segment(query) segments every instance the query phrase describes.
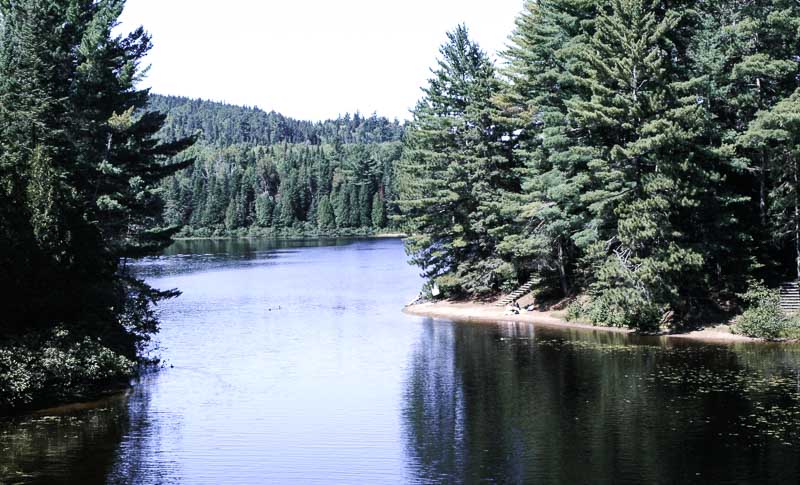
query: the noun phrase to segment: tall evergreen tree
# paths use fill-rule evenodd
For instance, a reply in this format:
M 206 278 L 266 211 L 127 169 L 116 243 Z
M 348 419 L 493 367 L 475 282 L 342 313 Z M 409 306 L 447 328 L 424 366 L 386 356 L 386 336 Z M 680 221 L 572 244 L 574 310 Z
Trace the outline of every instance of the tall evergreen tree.
M 414 116 L 407 132 L 401 170 L 399 205 L 411 236 L 407 240 L 407 250 L 426 277 L 440 286 L 446 294 L 479 294 L 494 290 L 509 277 L 510 266 L 495 255 L 496 239 L 492 234 L 489 213 L 497 208 L 499 201 L 496 195 L 502 185 L 514 185 L 509 158 L 497 145 L 504 132 L 491 120 L 492 98 L 498 93 L 500 85 L 493 66 L 487 55 L 470 38 L 464 25 L 448 34 L 448 41 L 440 49 L 440 59 L 422 99 L 414 110 Z
M 112 34 L 125 1 L 25 0 L 0 3 L 3 39 L 0 57 L 0 143 L 2 147 L 3 215 L 10 214 L 9 205 L 16 208 L 19 220 L 8 220 L 16 241 L 39 241 L 14 253 L 4 253 L 3 264 L 10 279 L 24 282 L 9 308 L 9 325 L 23 331 L 31 325 L 47 328 L 57 322 L 81 325 L 131 357 L 137 343 L 148 338 L 156 323 L 149 305 L 171 294 L 158 292 L 125 274 L 124 258 L 150 253 L 167 245 L 173 230 L 158 229 L 163 209 L 160 180 L 192 162 L 170 164 L 169 160 L 193 142 L 191 138 L 161 144 L 156 136 L 165 118 L 160 114 L 146 112 L 147 92 L 135 88 L 140 76 L 139 63 L 151 46 L 149 37 L 140 28 L 123 37 Z M 14 259 L 10 254 L 30 256 Z M 27 259 L 27 267 L 17 264 Z
M 553 286 L 552 274 L 557 277 L 556 284 L 565 295 L 575 286 L 575 263 L 580 254 L 574 238 L 587 224 L 587 210 L 580 197 L 586 183 L 586 157 L 580 141 L 568 136 L 572 128 L 569 124 L 567 102 L 587 90 L 576 78 L 578 67 L 583 61 L 579 53 L 591 36 L 594 17 L 604 3 L 587 0 L 545 0 L 526 2 L 510 40 L 510 46 L 503 54 L 507 62 L 505 74 L 509 81 L 498 99 L 501 121 L 509 124 L 514 132 L 515 149 L 514 155 L 521 164 L 521 193 L 506 193 L 505 207 L 514 219 L 500 245 L 500 250 L 507 255 L 521 273 L 539 275 L 543 287 Z
M 378 229 L 384 228 L 386 224 L 386 210 L 384 201 L 381 191 L 375 193 L 372 203 L 371 220 L 371 224 L 373 228 Z
M 780 101 L 767 111 L 759 112 L 746 131 L 739 138 L 739 143 L 748 149 L 753 149 L 769 158 L 771 181 L 770 189 L 767 195 L 770 201 L 768 213 L 771 233 L 777 241 L 791 241 L 792 251 L 795 263 L 793 277 L 800 280 L 800 89 L 790 96 Z M 784 271 L 782 276 L 789 272 Z
M 319 228 L 324 231 L 334 228 L 336 224 L 333 208 L 327 195 L 323 195 L 319 202 L 317 212 L 317 223 Z
M 587 266 L 594 302 L 593 314 L 596 319 L 620 325 L 629 324 L 641 327 L 655 327 L 664 311 L 671 310 L 685 315 L 687 298 L 695 288 L 690 281 L 700 278 L 704 261 L 692 234 L 693 228 L 685 224 L 687 215 L 698 208 L 697 193 L 706 189 L 708 174 L 703 172 L 699 139 L 703 134 L 704 110 L 694 96 L 681 96 L 684 81 L 674 63 L 678 56 L 678 46 L 675 40 L 682 19 L 679 12 L 659 3 L 642 0 L 613 0 L 609 12 L 598 16 L 593 37 L 585 53 L 586 70 L 584 79 L 591 94 L 567 103 L 577 128 L 574 133 L 587 148 L 590 188 L 581 195 L 592 217 L 580 240 L 591 263 Z

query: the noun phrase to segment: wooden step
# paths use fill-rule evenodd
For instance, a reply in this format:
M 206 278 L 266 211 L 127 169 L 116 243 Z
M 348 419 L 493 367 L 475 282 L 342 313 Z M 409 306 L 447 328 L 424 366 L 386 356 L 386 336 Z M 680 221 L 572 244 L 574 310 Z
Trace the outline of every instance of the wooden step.
M 537 278 L 533 278 L 509 294 L 506 295 L 496 303 L 496 306 L 504 306 L 510 304 L 514 302 L 526 294 L 530 292 L 534 285 L 536 285 L 540 280 Z
M 779 295 L 780 293 L 780 309 L 786 313 L 796 313 L 800 312 L 800 284 L 797 282 L 788 282 L 780 285 Z

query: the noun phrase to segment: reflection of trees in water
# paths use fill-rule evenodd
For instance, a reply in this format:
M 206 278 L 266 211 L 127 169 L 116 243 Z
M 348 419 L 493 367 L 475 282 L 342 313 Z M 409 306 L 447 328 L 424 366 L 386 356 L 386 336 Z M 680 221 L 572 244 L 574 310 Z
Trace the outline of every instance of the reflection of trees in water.
M 127 395 L 117 395 L 100 402 L 84 406 L 70 406 L 56 410 L 50 416 L 22 417 L 0 424 L 0 482 L 41 484 L 77 483 L 90 485 L 104 483 L 114 461 L 116 449 L 129 427 L 126 410 Z
M 425 482 L 441 482 L 448 477 L 463 476 L 465 445 L 463 414 L 464 399 L 460 376 L 456 374 L 453 349 L 453 327 L 449 325 L 436 325 L 430 322 L 424 327 L 424 335 L 415 351 L 404 400 L 403 410 L 407 452 L 411 462 L 412 472 Z
M 351 244 L 357 239 L 349 238 L 324 238 L 302 239 L 273 239 L 267 238 L 245 239 L 237 239 L 196 239 L 178 240 L 163 252 L 163 256 L 171 256 L 191 254 L 217 254 L 228 258 L 235 257 L 252 257 L 260 252 L 278 250 L 288 250 L 311 247 L 343 246 Z
M 150 386 L 146 380 L 154 378 L 146 376 L 134 389 L 125 394 L 116 395 L 95 403 L 68 406 L 49 412 L 47 416 L 26 417 L 0 423 L 0 483 L 53 484 L 81 484 L 170 483 L 177 472 L 177 464 L 170 463 L 154 468 L 152 462 L 162 431 L 161 426 L 175 426 L 176 423 L 154 423 L 150 411 Z
M 108 483 L 123 484 L 157 483 L 162 485 L 179 482 L 181 464 L 174 457 L 164 453 L 163 440 L 174 439 L 180 428 L 180 421 L 173 415 L 166 415 L 153 412 L 151 404 L 151 392 L 158 387 L 154 384 L 158 375 L 148 375 L 143 377 L 134 389 L 128 401 L 127 412 L 129 426 L 126 434 L 116 450 L 114 463 L 108 474 Z
M 207 271 L 219 268 L 253 267 L 257 265 L 265 265 L 274 264 L 274 260 L 283 255 L 295 253 L 301 248 L 329 248 L 350 245 L 360 241 L 354 238 L 308 239 L 289 240 L 258 238 L 256 239 L 199 239 L 179 240 L 175 242 L 160 255 L 144 258 L 131 262 L 130 265 L 135 275 L 141 278 L 148 278 L 179 275 L 199 271 Z
M 630 345 L 638 340 L 610 333 L 570 333 L 537 329 L 535 340 L 531 325 L 454 325 L 427 323 L 415 353 L 407 384 L 403 417 L 410 470 L 420 481 L 473 482 L 480 480 L 559 483 L 636 482 L 750 481 L 758 478 L 791 479 L 798 471 L 793 447 L 782 447 L 778 441 L 758 443 L 755 432 L 739 427 L 741 417 L 756 412 L 747 390 L 739 387 L 739 381 L 721 382 L 744 371 L 740 353 L 714 347 Z M 685 369 L 704 369 L 703 379 L 687 380 L 681 373 Z M 674 382 L 663 382 L 664 373 L 673 373 Z M 707 392 L 712 384 L 718 390 Z

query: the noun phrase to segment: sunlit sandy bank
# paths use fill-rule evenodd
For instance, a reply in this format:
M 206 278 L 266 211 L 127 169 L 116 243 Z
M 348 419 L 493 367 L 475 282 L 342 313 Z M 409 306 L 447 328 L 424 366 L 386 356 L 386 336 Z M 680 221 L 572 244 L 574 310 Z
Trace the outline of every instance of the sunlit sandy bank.
M 456 321 L 497 323 L 502 322 L 522 322 L 545 326 L 553 326 L 622 333 L 633 333 L 632 330 L 614 327 L 605 327 L 567 321 L 557 312 L 527 311 L 523 310 L 518 314 L 508 314 L 504 307 L 488 303 L 464 302 L 443 301 L 441 302 L 416 304 L 405 307 L 404 312 L 409 314 Z M 696 330 L 690 332 L 665 334 L 660 337 L 722 342 L 757 342 L 762 340 L 731 333 L 727 325 Z

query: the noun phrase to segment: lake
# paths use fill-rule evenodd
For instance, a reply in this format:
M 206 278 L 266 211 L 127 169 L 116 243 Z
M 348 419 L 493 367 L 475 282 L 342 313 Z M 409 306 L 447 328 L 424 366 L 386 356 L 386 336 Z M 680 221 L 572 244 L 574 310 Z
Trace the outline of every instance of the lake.
M 797 483 L 800 473 L 800 346 L 737 344 L 715 345 L 637 337 L 599 331 L 538 327 L 527 324 L 473 324 L 439 321 L 402 314 L 402 306 L 414 298 L 423 284 L 416 269 L 408 265 L 400 239 L 277 242 L 262 240 L 176 242 L 162 257 L 139 261 L 135 270 L 158 288 L 180 288 L 184 295 L 161 306 L 162 325 L 157 351 L 165 368 L 138 378 L 129 392 L 93 403 L 0 422 L 0 483 L 252 484 L 257 483 L 656 483 Z

